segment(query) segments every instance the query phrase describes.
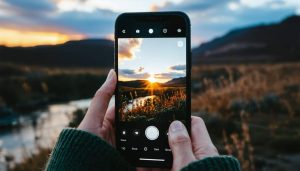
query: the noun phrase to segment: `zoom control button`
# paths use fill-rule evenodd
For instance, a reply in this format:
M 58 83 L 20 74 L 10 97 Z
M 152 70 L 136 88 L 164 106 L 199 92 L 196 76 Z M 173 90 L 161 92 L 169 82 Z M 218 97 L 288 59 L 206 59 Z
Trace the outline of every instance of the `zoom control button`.
M 134 151 L 138 151 L 138 148 L 136 147 L 132 147 L 131 150 Z
M 171 152 L 171 149 L 169 148 L 165 148 L 166 153 L 167 152 Z
M 127 132 L 126 134 L 126 130 L 122 130 L 121 133 L 122 136 L 126 136 Z
M 161 149 L 157 148 L 153 148 L 154 151 L 159 151 Z
M 139 136 L 140 135 L 140 131 L 138 130 L 134 130 L 133 133 L 134 136 Z
M 156 140 L 158 138 L 159 134 L 159 129 L 158 131 L 157 127 L 153 126 L 148 126 L 145 131 L 145 136 L 146 134 L 147 139 L 152 140 Z

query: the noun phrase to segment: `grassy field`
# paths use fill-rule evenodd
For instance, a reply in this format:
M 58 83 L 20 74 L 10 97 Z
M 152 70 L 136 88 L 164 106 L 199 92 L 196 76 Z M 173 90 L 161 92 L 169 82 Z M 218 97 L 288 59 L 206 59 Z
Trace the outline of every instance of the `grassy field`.
M 288 63 L 284 64 L 218 65 L 205 65 L 193 66 L 192 73 L 192 109 L 193 115 L 201 116 L 205 121 L 213 141 L 219 150 L 220 154 L 231 154 L 238 158 L 241 163 L 242 168 L 246 171 L 255 170 L 263 170 L 267 171 L 276 170 L 288 171 L 293 170 L 299 170 L 300 143 L 300 63 Z M 167 111 L 168 117 L 175 113 L 170 106 L 174 106 L 178 105 L 176 111 L 181 111 L 185 92 L 184 89 L 176 87 L 156 88 L 152 93 L 156 97 L 146 102 L 146 108 L 138 105 L 133 106 L 133 110 L 128 113 L 122 114 L 123 120 L 145 120 L 154 118 L 154 112 L 160 111 Z M 123 86 L 121 101 L 124 107 L 131 100 L 149 95 L 150 89 L 140 88 L 134 89 Z M 29 158 L 21 164 L 16 166 L 16 170 L 35 170 L 34 164 L 27 164 L 36 161 Z M 99 82 L 95 81 L 89 83 L 89 86 L 95 87 L 99 86 Z M 46 82 L 48 86 L 58 77 L 49 76 L 54 80 Z M 79 112 L 80 116 L 75 119 L 79 124 L 82 113 Z M 159 108 L 154 108 L 153 105 L 159 105 Z M 35 84 L 30 84 L 33 91 L 34 85 Z M 137 118 L 138 114 L 145 116 Z M 74 84 L 66 84 L 66 86 L 70 86 Z M 41 168 L 40 164 L 35 165 Z M 44 156 L 45 152 L 40 153 Z M 20 169 L 24 167 L 28 169 Z M 67 75 L 62 78 L 67 78 Z
M 74 68 L 52 68 L 17 65 L 0 63 L 0 108 L 8 108 L 20 113 L 28 113 L 41 108 L 51 103 L 63 102 L 71 100 L 89 98 L 93 96 L 95 92 L 104 81 L 106 77 L 107 69 L 96 69 Z M 2 114 L 0 110 L 0 116 Z
M 299 146 L 300 138 L 300 63 L 288 63 L 286 64 L 262 64 L 240 65 L 210 65 L 194 67 L 193 72 L 192 110 L 195 114 L 203 117 L 207 124 L 211 136 L 221 152 L 234 155 L 240 160 L 244 170 L 276 169 L 287 170 L 295 169 L 297 165 L 290 160 L 281 158 L 280 156 L 300 155 L 300 150 Z
M 185 112 L 185 100 L 186 102 L 185 87 L 166 87 L 144 88 L 133 88 L 120 86 L 120 97 L 119 95 L 120 106 L 119 111 L 122 121 L 165 121 L 170 120 L 175 118 L 180 119 Z M 127 106 L 130 105 L 130 108 Z

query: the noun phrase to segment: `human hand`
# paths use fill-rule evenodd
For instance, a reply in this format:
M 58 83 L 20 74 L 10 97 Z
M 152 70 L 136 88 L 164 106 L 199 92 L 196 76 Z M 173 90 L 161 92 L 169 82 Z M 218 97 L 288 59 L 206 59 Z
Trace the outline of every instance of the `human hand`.
M 98 136 L 113 146 L 115 146 L 115 133 L 114 129 L 115 125 L 115 107 L 113 104 L 108 110 L 108 106 L 111 98 L 114 92 L 116 85 L 116 74 L 114 70 L 110 70 L 106 80 L 102 86 L 98 89 L 93 98 L 86 114 L 84 118 L 80 124 L 77 129 L 78 129 L 89 132 Z
M 191 139 L 189 136 L 186 129 L 182 123 L 178 121 L 174 121 L 170 126 L 169 131 L 169 144 L 172 150 L 173 156 L 173 162 L 172 171 L 176 171 L 179 170 L 190 163 L 197 160 L 202 159 L 205 157 L 216 156 L 218 155 L 218 153 L 210 138 L 203 120 L 198 117 L 192 116 L 191 125 Z M 97 91 L 84 118 L 80 124 L 78 129 L 89 132 L 98 136 L 113 146 L 115 146 L 115 107 L 113 104 L 108 110 L 108 105 L 111 98 L 114 92 L 116 85 L 116 74 L 114 70 L 111 69 L 105 82 Z M 164 169 L 138 168 L 136 169 L 140 171 L 145 170 L 166 170 Z
M 172 171 L 177 171 L 188 165 L 190 163 L 197 160 L 200 160 L 206 157 L 219 156 L 218 152 L 216 148 L 213 144 L 211 140 L 204 122 L 200 117 L 192 116 L 191 121 L 191 139 L 184 125 L 179 121 L 173 121 L 169 128 L 169 135 L 168 133 L 169 144 L 171 148 L 173 156 L 173 162 Z

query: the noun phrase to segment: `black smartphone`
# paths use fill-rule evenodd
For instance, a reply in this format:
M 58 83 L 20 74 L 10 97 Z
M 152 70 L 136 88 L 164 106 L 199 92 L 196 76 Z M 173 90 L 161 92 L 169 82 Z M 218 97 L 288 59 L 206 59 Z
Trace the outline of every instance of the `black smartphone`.
M 142 167 L 165 168 L 171 168 L 173 159 L 172 153 L 168 143 L 168 129 L 171 122 L 175 120 L 181 120 L 190 132 L 191 104 L 191 97 L 190 93 L 191 85 L 190 79 L 191 73 L 190 22 L 187 15 L 181 12 L 150 12 L 148 13 L 124 13 L 118 16 L 115 25 L 115 70 L 117 74 L 117 87 L 115 93 L 116 119 L 116 145 L 121 154 L 134 166 Z

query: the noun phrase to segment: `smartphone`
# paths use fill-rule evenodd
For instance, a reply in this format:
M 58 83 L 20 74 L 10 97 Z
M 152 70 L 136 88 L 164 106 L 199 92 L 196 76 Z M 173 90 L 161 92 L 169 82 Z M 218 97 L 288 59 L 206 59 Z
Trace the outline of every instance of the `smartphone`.
M 149 12 L 145 13 L 123 13 L 116 19 L 115 28 L 115 70 L 117 74 L 117 85 L 115 93 L 116 120 L 116 147 L 128 162 L 137 167 L 171 168 L 173 159 L 171 150 L 168 143 L 168 128 L 172 121 L 180 120 L 190 132 L 191 114 L 191 97 L 190 93 L 191 85 L 190 79 L 191 75 L 191 58 L 190 35 L 190 22 L 188 16 L 181 12 Z

